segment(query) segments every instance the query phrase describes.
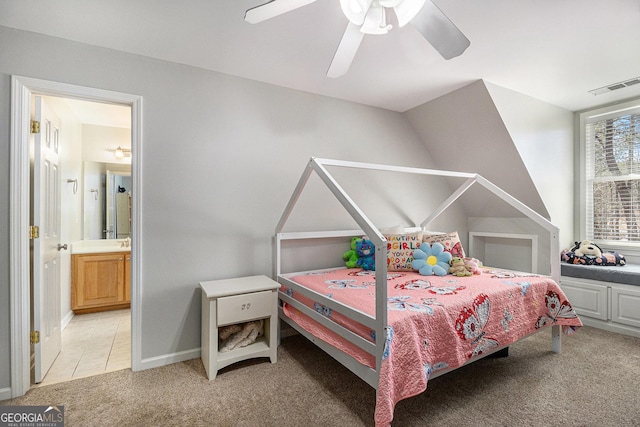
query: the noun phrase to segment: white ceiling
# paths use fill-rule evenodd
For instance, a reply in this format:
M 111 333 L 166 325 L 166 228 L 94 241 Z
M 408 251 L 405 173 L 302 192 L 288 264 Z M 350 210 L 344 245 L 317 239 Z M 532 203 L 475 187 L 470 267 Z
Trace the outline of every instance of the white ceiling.
M 433 0 L 471 41 L 471 45 L 463 55 L 446 62 L 411 26 L 395 29 L 388 35 L 366 36 L 348 74 L 337 79 L 326 78 L 325 74 L 347 23 L 336 0 L 322 0 L 260 24 L 248 24 L 243 19 L 245 10 L 267 0 L 70 0 L 50 1 L 26 0 L 0 0 L 0 25 L 21 29 L 206 69 L 397 111 L 404 111 L 480 79 L 574 111 L 601 105 L 640 95 L 640 85 L 596 96 L 587 91 L 640 76 L 640 0 Z
M 72 116 L 67 118 L 84 124 L 104 126 L 131 129 L 131 107 L 123 105 L 102 103 L 72 99 L 52 97 L 46 97 L 46 102 L 51 105 L 58 114 L 69 114 Z M 129 149 L 130 143 L 127 147 Z

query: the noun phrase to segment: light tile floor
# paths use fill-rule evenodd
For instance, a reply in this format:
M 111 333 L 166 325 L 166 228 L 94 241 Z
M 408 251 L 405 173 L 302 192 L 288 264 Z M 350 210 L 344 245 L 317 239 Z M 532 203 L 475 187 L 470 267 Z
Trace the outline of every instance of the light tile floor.
M 130 368 L 131 364 L 131 330 L 130 309 L 75 315 L 62 332 L 62 349 L 42 382 L 35 386 L 42 386 L 105 373 Z

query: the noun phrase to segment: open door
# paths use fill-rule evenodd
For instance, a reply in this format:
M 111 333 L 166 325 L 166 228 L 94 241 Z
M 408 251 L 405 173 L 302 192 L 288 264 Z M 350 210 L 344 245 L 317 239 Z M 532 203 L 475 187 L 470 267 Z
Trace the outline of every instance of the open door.
M 33 321 L 33 330 L 37 332 L 36 339 L 32 340 L 35 364 L 35 383 L 41 382 L 61 350 L 60 266 L 60 251 L 67 248 L 60 244 L 61 211 L 60 206 L 60 185 L 61 181 L 59 165 L 60 133 L 60 121 L 46 105 L 41 97 L 36 95 L 34 105 L 34 121 L 40 123 L 40 133 L 34 133 L 33 156 L 33 223 L 39 230 L 39 236 L 33 239 L 33 305 L 32 309 Z

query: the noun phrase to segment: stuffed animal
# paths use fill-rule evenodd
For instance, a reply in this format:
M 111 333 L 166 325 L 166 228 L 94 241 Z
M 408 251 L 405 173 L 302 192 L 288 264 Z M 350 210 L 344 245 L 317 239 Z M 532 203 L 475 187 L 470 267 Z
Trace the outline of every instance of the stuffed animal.
M 346 262 L 346 268 L 353 268 L 357 267 L 357 262 L 359 258 L 358 254 L 356 250 L 356 246 L 358 241 L 363 239 L 359 237 L 353 237 L 351 240 L 350 249 L 343 254 L 343 258 Z
M 580 242 L 575 242 L 571 250 L 575 255 L 580 257 L 585 256 L 589 257 L 598 258 L 602 256 L 602 251 L 600 247 L 593 242 L 588 240 L 585 240 Z
M 472 274 L 481 274 L 480 267 L 482 265 L 480 261 L 479 260 L 475 258 L 465 257 L 464 262 L 467 267 Z
M 356 252 L 358 256 L 357 265 L 365 270 L 375 270 L 375 248 L 374 243 L 367 239 L 362 239 L 356 242 Z
M 561 260 L 570 264 L 579 265 L 622 266 L 626 264 L 625 256 L 614 251 L 602 251 L 598 245 L 591 241 L 586 240 L 579 242 L 575 242 L 573 246 L 569 249 L 564 249 L 561 254 Z
M 239 325 L 230 325 L 219 328 L 220 348 L 219 352 L 227 352 L 236 348 L 244 347 L 256 341 L 256 338 L 264 334 L 264 319 L 261 320 L 249 322 Z
M 470 276 L 473 274 L 470 269 L 465 263 L 464 259 L 457 257 L 452 257 L 449 262 L 450 266 L 448 271 L 449 273 L 459 277 Z

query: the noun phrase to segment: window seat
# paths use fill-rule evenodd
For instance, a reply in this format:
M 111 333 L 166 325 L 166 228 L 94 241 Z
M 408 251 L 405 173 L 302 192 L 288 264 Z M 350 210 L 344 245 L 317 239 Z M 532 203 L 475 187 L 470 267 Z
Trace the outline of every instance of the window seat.
M 561 262 L 561 285 L 573 307 L 585 325 L 634 336 L 640 337 L 640 264 L 627 264 L 623 266 L 601 266 L 575 265 Z
M 627 264 L 623 266 L 605 266 L 583 265 L 577 265 L 565 263 L 561 263 L 561 276 L 586 279 L 602 282 L 616 283 L 640 286 L 640 264 Z

